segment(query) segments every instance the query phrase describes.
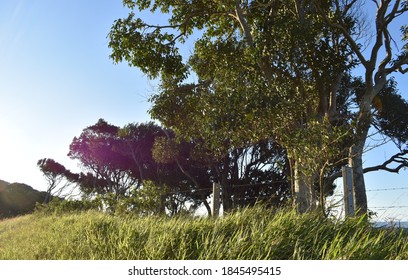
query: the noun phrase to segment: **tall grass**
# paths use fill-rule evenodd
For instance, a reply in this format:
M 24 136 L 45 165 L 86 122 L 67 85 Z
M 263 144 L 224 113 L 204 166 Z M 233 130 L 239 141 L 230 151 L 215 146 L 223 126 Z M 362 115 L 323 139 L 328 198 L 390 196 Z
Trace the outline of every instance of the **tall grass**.
M 0 222 L 0 259 L 110 259 L 114 260 L 129 259 L 408 259 L 408 233 L 399 229 L 374 229 L 363 219 L 350 219 L 342 222 L 338 222 L 322 217 L 316 213 L 300 215 L 289 209 L 272 212 L 262 207 L 255 207 L 230 214 L 216 220 L 205 218 L 181 217 L 176 218 L 158 217 L 125 217 L 108 215 L 97 212 L 87 212 L 58 215 L 30 215 Z

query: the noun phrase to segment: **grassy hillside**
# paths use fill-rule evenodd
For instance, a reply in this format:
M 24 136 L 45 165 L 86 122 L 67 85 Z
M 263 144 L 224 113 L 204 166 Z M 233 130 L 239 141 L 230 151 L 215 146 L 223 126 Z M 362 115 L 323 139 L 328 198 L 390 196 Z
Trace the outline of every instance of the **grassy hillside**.
M 11 184 L 0 179 L 0 218 L 8 218 L 25 214 L 32 213 L 34 209 L 37 202 L 43 203 L 47 195 L 46 192 L 41 192 L 34 189 L 30 186 L 20 183 L 13 183 Z
M 299 216 L 292 211 L 283 211 L 273 214 L 261 207 L 257 207 L 228 215 L 215 221 L 210 219 L 185 217 L 176 218 L 154 217 L 138 218 L 111 216 L 95 212 L 84 212 L 59 216 L 55 215 L 34 214 L 12 219 L 0 221 L 0 259 L 408 259 L 408 233 L 397 229 L 374 229 L 362 220 L 351 220 L 341 223 L 336 223 L 313 214 Z

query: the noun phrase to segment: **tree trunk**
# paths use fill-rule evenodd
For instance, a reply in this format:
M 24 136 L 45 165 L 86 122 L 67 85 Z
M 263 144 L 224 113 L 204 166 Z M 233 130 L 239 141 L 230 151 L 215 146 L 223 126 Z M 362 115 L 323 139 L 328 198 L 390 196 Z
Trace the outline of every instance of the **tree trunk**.
M 205 197 L 203 200 L 203 203 L 207 211 L 208 215 L 208 217 L 211 217 L 212 215 L 211 207 L 210 206 Z
M 225 213 L 229 212 L 232 208 L 232 201 L 231 197 L 232 191 L 232 187 L 228 178 L 229 172 L 230 159 L 229 155 L 226 155 L 225 157 L 224 155 L 222 167 L 217 168 L 217 172 L 219 176 L 219 182 L 221 186 L 221 196 L 223 209 L 223 213 Z
M 355 206 L 356 215 L 361 215 L 366 214 L 368 209 L 367 202 L 366 190 L 365 186 L 363 164 L 362 155 L 363 157 L 364 148 L 371 122 L 371 99 L 366 98 L 361 101 L 360 113 L 357 121 L 356 132 L 356 136 L 353 144 L 349 149 L 349 165 L 352 170 L 353 178 L 352 184 Z
M 350 148 L 349 165 L 352 170 L 352 183 L 353 193 L 355 205 L 355 211 L 356 215 L 362 215 L 366 213 L 368 209 L 366 191 L 364 177 L 362 156 L 363 150 L 360 145 L 365 143 L 357 143 Z
M 313 185 L 313 176 L 309 175 L 306 175 L 301 164 L 297 160 L 294 164 L 294 173 L 293 171 L 294 177 L 294 202 L 298 213 L 303 213 L 311 211 L 316 208 L 316 200 L 315 191 Z
M 221 180 L 222 198 L 223 212 L 226 213 L 227 213 L 232 210 L 231 188 L 231 186 L 228 182 L 228 180 Z

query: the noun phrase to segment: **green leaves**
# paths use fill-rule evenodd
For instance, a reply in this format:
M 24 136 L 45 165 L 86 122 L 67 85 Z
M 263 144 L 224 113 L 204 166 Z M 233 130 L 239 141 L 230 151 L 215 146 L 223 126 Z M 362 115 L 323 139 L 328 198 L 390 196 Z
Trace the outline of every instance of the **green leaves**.
M 173 34 L 165 32 L 161 32 L 162 28 L 155 26 L 151 26 L 145 23 L 140 18 L 134 19 L 134 13 L 130 13 L 128 18 L 116 20 L 108 36 L 110 40 L 109 46 L 112 50 L 110 57 L 116 64 L 126 60 L 130 66 L 138 67 L 151 78 L 157 78 L 161 74 L 173 76 L 183 79 L 186 75 L 186 68 L 182 61 L 182 57 L 179 53 L 178 49 L 175 45 L 177 37 Z
M 153 106 L 150 112 L 152 116 L 184 137 L 196 137 L 204 139 L 214 148 L 218 149 L 228 143 L 232 146 L 238 146 L 248 141 L 256 141 L 284 131 L 298 123 L 306 111 L 315 111 L 317 107 L 318 94 L 327 94 L 330 83 L 318 92 L 316 83 L 329 83 L 333 81 L 333 76 L 346 67 L 341 63 L 344 53 L 335 53 L 329 40 L 330 31 L 323 25 L 323 21 L 313 11 L 305 12 L 310 7 L 302 6 L 304 14 L 298 14 L 297 8 L 288 2 L 262 5 L 254 3 L 248 5 L 242 4 L 237 8 L 233 1 L 221 3 L 214 1 L 194 1 L 190 3 L 178 1 L 172 4 L 172 13 L 167 26 L 153 26 L 138 20 L 129 19 L 126 24 L 119 24 L 113 27 L 111 34 L 114 58 L 119 59 L 125 58 L 131 65 L 136 66 L 153 77 L 162 76 L 162 90 L 151 98 Z M 194 43 L 194 53 L 190 56 L 185 65 L 181 63 L 175 39 L 183 39 L 199 28 L 204 30 Z M 186 83 L 184 79 L 188 68 L 198 77 L 198 83 Z M 168 7 L 170 1 L 154 1 L 153 7 Z M 139 8 L 146 8 L 147 2 L 138 2 Z M 238 8 L 242 10 L 243 17 L 237 17 Z M 180 35 L 167 34 L 167 28 Z M 129 25 L 133 25 L 132 33 L 127 32 Z M 120 39 L 125 43 L 115 45 Z M 123 33 L 114 33 L 123 29 Z
M 392 78 L 381 91 L 378 96 L 378 98 L 381 102 L 381 107 L 375 116 L 375 124 L 376 128 L 391 139 L 401 151 L 408 148 L 408 102 L 399 95 L 397 89 L 397 84 Z
M 167 24 L 156 25 L 136 19 L 131 12 L 128 18 L 116 21 L 110 33 L 112 53 L 111 58 L 117 62 L 125 60 L 132 66 L 138 67 L 151 78 L 161 78 L 160 90 L 151 97 L 152 106 L 150 114 L 168 128 L 173 129 L 179 139 L 188 141 L 201 139 L 205 149 L 210 151 L 218 158 L 228 155 L 237 148 L 272 139 L 288 150 L 292 160 L 306 163 L 306 171 L 324 173 L 326 166 L 334 165 L 344 158 L 345 143 L 349 141 L 350 123 L 350 103 L 359 100 L 350 98 L 350 90 L 345 93 L 345 78 L 356 64 L 352 50 L 358 49 L 358 45 L 351 45 L 345 32 L 351 36 L 360 30 L 356 28 L 357 18 L 350 10 L 354 2 L 343 7 L 339 2 L 327 1 L 222 1 L 208 0 L 184 1 L 157 0 L 153 1 L 125 1 L 129 7 L 169 13 Z M 194 40 L 191 54 L 181 52 L 181 46 L 189 43 L 188 39 Z

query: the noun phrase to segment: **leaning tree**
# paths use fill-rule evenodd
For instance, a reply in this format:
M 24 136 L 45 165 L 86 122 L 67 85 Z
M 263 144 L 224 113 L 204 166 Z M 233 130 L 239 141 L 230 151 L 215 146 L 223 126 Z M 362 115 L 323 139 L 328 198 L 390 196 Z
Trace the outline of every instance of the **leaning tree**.
M 53 197 L 66 197 L 72 194 L 75 190 L 77 183 L 78 175 L 73 173 L 67 169 L 61 164 L 52 159 L 48 158 L 45 158 L 38 160 L 37 165 L 44 177 L 47 182 L 47 188 L 45 192 L 46 194 L 43 203 L 49 203 Z

